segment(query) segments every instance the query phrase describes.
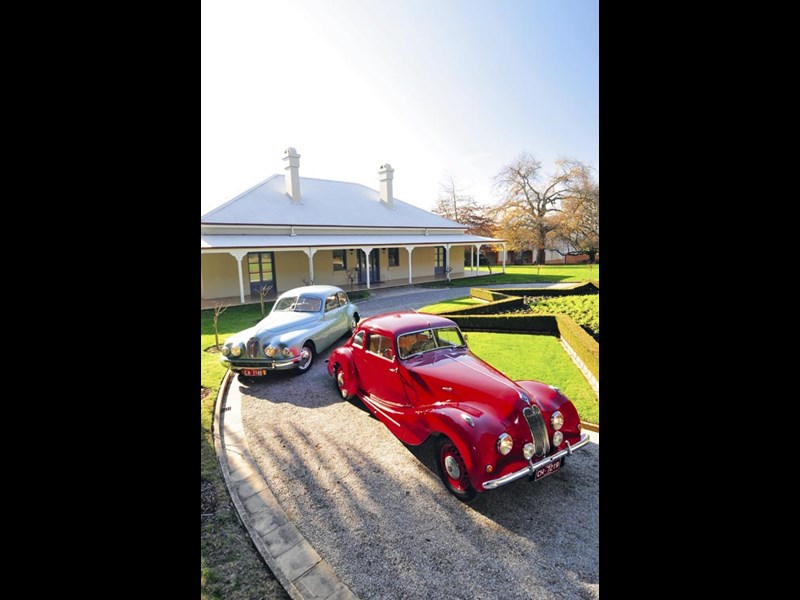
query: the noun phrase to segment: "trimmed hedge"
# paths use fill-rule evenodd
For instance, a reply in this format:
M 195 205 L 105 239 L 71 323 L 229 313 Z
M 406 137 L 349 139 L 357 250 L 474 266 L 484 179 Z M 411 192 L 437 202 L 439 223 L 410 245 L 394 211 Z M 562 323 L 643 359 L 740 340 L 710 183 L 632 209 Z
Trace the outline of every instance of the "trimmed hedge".
M 560 335 L 569 345 L 581 359 L 597 380 L 599 381 L 599 346 L 598 342 L 570 317 L 564 314 L 557 314 L 556 318 Z
M 505 295 L 516 296 L 557 296 L 586 295 L 599 294 L 599 282 L 591 281 L 582 284 L 574 288 L 568 289 L 536 288 L 526 288 L 506 289 L 490 288 L 482 291 L 489 292 L 501 292 Z M 479 297 L 473 293 L 476 288 L 471 289 L 471 296 Z
M 494 302 L 506 299 L 511 296 L 498 290 L 478 288 L 470 288 L 470 296 L 476 298 L 484 300 L 488 302 Z
M 441 315 L 456 322 L 463 331 L 481 331 L 510 333 L 529 333 L 553 335 L 559 335 L 558 323 L 555 315 L 508 314 L 496 315 L 467 315 L 451 313 Z

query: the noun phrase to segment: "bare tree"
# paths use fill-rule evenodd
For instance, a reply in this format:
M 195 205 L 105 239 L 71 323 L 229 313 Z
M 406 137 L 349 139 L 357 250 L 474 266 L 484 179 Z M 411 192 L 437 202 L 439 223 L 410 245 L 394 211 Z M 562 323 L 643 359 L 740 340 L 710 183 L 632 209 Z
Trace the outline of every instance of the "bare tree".
M 590 178 L 588 172 L 586 180 L 578 183 L 567 197 L 563 200 L 563 212 L 556 231 L 557 238 L 567 244 L 577 254 L 588 254 L 590 264 L 595 263 L 597 251 L 599 253 L 599 185 Z
M 261 313 L 262 319 L 265 315 L 264 302 L 266 297 L 273 288 L 273 284 L 264 285 L 260 286 L 259 291 L 260 301 Z
M 450 174 L 446 174 L 444 178 L 440 183 L 440 193 L 432 212 L 463 225 L 467 226 L 467 233 L 491 237 L 494 222 L 488 207 L 480 205 L 472 195 L 464 193 L 463 189 Z
M 524 151 L 513 161 L 504 167 L 494 178 L 494 186 L 503 195 L 498 210 L 499 214 L 498 233 L 507 239 L 512 249 L 522 250 L 529 246 L 535 249 L 534 264 L 545 264 L 545 252 L 556 236 L 555 232 L 561 219 L 563 201 L 570 195 L 588 167 L 577 161 L 569 159 L 557 160 L 555 174 L 545 175 L 540 161 Z
M 224 305 L 219 302 L 215 302 L 213 313 L 213 324 L 215 335 L 215 348 L 219 351 L 219 341 L 218 326 L 218 322 L 220 315 L 229 307 L 226 305 Z

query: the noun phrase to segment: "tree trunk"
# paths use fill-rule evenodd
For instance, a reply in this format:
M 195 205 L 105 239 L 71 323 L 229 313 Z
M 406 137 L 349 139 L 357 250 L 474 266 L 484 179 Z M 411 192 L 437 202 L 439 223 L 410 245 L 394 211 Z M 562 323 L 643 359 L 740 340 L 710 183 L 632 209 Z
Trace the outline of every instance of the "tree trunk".
M 534 265 L 535 264 L 544 265 L 545 263 L 545 248 L 537 248 L 536 251 L 536 257 Z
M 595 263 L 595 259 L 596 251 L 594 250 L 590 250 L 587 252 L 589 257 L 588 261 L 591 265 Z

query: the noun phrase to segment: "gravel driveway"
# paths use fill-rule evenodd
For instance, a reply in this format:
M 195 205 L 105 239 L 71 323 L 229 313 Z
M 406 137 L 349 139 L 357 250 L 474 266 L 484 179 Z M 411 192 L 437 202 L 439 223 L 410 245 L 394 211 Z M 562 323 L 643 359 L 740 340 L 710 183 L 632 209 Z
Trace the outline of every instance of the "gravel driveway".
M 467 506 L 448 493 L 436 475 L 430 443 L 417 447 L 403 445 L 357 401 L 342 401 L 324 364 L 332 349 L 345 342 L 343 338 L 318 357 L 307 374 L 277 373 L 260 381 L 234 382 L 242 392 L 242 419 L 251 452 L 270 487 L 286 513 L 321 556 L 327 559 L 339 578 L 360 598 L 599 598 L 599 444 L 590 443 L 568 459 L 561 471 L 535 484 L 523 480 L 480 495 Z M 363 317 L 395 309 L 410 308 L 464 295 L 468 289 L 430 290 L 405 288 L 384 291 L 358 306 Z

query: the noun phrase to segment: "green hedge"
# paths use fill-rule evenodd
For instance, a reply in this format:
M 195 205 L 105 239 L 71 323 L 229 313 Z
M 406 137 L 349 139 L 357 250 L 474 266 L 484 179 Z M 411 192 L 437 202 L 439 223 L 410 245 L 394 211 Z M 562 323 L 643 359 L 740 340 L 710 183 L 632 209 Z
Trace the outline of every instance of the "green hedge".
M 506 294 L 498 290 L 478 288 L 470 288 L 470 296 L 476 298 L 484 300 L 488 302 L 494 302 L 506 299 L 514 294 Z
M 442 314 L 449 317 L 451 315 L 467 315 L 490 314 L 506 311 L 521 309 L 525 309 L 524 299 L 520 297 L 505 296 L 502 300 L 500 300 L 486 304 L 481 304 L 451 309 L 447 312 Z
M 508 289 L 490 288 L 481 291 L 495 293 L 500 292 L 504 295 L 517 296 L 562 296 L 599 294 L 599 281 L 588 281 L 574 288 L 568 289 L 536 288 L 520 288 Z M 475 288 L 471 288 L 471 295 L 478 297 L 474 292 Z
M 493 315 L 467 315 L 452 313 L 441 315 L 456 322 L 463 331 L 476 331 L 526 333 L 559 335 L 558 323 L 554 315 L 513 314 Z
M 570 317 L 564 314 L 558 314 L 556 317 L 559 331 L 561 336 L 569 345 L 581 359 L 597 380 L 599 381 L 599 346 L 598 342 Z

